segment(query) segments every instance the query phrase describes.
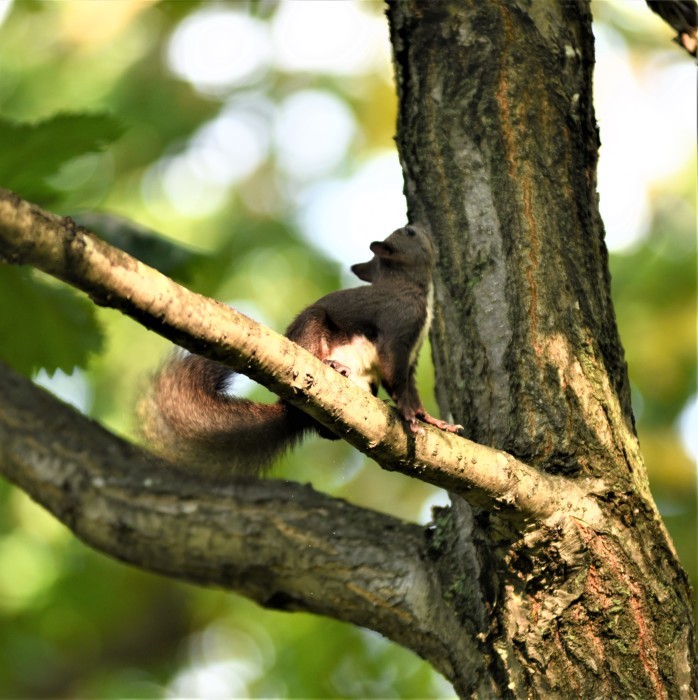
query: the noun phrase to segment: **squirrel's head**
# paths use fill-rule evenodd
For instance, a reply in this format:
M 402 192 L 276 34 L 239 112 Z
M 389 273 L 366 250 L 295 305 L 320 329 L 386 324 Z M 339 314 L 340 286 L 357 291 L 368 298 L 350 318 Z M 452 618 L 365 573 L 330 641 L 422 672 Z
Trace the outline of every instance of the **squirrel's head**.
M 392 232 L 384 241 L 375 241 L 369 245 L 374 256 L 370 261 L 353 265 L 351 269 L 354 274 L 364 281 L 375 282 L 377 277 L 386 271 L 424 271 L 429 277 L 435 262 L 435 249 L 431 239 L 422 226 L 411 224 Z

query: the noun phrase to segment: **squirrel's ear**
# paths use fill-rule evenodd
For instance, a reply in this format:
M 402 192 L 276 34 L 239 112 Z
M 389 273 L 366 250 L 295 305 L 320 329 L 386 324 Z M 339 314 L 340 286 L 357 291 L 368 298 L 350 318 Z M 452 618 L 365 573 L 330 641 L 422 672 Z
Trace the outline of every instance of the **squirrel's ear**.
M 370 244 L 370 250 L 374 253 L 374 257 L 368 262 L 355 264 L 349 269 L 360 279 L 367 282 L 373 282 L 378 273 L 381 260 L 389 259 L 394 253 L 394 249 L 390 244 L 385 241 L 375 241 Z
M 389 258 L 394 252 L 394 248 L 386 241 L 375 241 L 370 244 L 370 249 L 376 257 L 383 258 Z
M 375 257 L 371 261 L 355 264 L 350 267 L 351 271 L 360 279 L 367 282 L 372 282 L 374 278 L 377 262 Z

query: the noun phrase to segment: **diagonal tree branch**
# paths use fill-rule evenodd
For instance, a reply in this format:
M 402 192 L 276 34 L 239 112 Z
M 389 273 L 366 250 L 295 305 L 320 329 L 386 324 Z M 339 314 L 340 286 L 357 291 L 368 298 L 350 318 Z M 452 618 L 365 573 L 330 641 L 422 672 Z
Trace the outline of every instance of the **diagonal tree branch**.
M 449 678 L 454 676 L 452 664 L 481 664 L 475 642 L 460 632 L 460 622 L 445 602 L 441 585 L 427 551 L 429 545 L 421 528 L 319 493 L 307 486 L 279 481 L 247 481 L 214 488 L 161 466 L 147 453 L 113 435 L 0 363 L 0 472 L 42 504 L 84 541 L 104 553 L 149 570 L 201 584 L 234 590 L 269 608 L 317 613 L 371 628 L 419 653 Z M 460 639 L 458 650 L 453 647 L 453 639 Z
M 88 293 L 97 304 L 116 308 L 183 347 L 221 362 L 261 383 L 291 403 L 298 406 L 386 468 L 408 474 L 461 495 L 477 506 L 506 511 L 513 517 L 523 516 L 543 519 L 562 513 L 593 523 L 600 518 L 598 506 L 586 493 L 600 484 L 583 486 L 569 479 L 547 474 L 524 464 L 507 453 L 425 426 L 424 432 L 414 437 L 393 410 L 334 371 L 297 345 L 225 305 L 192 292 L 74 224 L 25 201 L 10 192 L 0 189 L 0 256 L 15 264 L 30 264 Z

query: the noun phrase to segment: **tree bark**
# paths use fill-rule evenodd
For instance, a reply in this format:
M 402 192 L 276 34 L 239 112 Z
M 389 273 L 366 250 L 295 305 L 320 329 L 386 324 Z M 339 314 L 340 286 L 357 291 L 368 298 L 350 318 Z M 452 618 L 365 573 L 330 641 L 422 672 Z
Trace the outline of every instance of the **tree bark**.
M 399 94 L 398 139 L 410 217 L 428 224 L 440 250 L 436 289 L 438 304 L 431 335 L 441 412 L 455 416 L 471 439 L 506 451 L 548 473 L 564 474 L 579 483 L 586 477 L 603 480 L 607 490 L 599 502 L 607 523 L 601 529 L 563 518 L 558 529 L 513 530 L 501 515 L 454 497 L 451 517 L 464 527 L 442 524 L 453 537 L 446 554 L 464 552 L 479 565 L 480 590 L 460 602 L 459 614 L 475 621 L 486 620 L 485 653 L 488 670 L 502 695 L 514 697 L 692 697 L 696 694 L 695 641 L 690 589 L 650 494 L 634 426 L 627 373 L 613 310 L 604 233 L 597 206 L 596 166 L 599 141 L 592 101 L 593 38 L 587 1 L 428 3 L 412 0 L 390 3 L 389 15 Z
M 400 471 L 458 493 L 462 492 L 481 506 L 506 508 L 512 517 L 522 516 L 543 519 L 560 509 L 594 522 L 599 508 L 574 482 L 534 469 L 503 452 L 428 426 L 415 435 L 399 417 L 398 413 L 289 340 L 223 304 L 191 292 L 150 267 L 96 237 L 67 218 L 63 219 L 0 188 L 0 258 L 16 264 L 30 264 L 86 292 L 97 304 L 117 309 L 189 350 L 222 362 L 254 379 L 309 414 L 389 470 Z
M 84 542 L 105 553 L 148 570 L 203 585 L 223 587 L 238 592 L 268 608 L 321 614 L 371 628 L 417 652 L 448 678 L 457 664 L 472 668 L 480 662 L 477 646 L 471 637 L 459 635 L 459 624 L 448 604 L 437 573 L 430 564 L 428 539 L 422 528 L 318 493 L 308 486 L 278 481 L 245 480 L 213 484 L 175 472 L 137 447 L 120 439 L 0 364 L 0 472 L 54 514 Z

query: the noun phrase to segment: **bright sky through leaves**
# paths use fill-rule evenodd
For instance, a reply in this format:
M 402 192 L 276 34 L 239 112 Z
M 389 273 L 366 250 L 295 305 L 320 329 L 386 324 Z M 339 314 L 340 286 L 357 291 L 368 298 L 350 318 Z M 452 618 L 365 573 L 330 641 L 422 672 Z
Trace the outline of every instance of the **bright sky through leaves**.
M 695 101 L 692 88 L 693 66 L 678 53 L 676 63 L 639 68 L 631 64 L 623 39 L 611 28 L 598 26 L 595 80 L 595 102 L 602 140 L 599 173 L 600 206 L 606 227 L 608 248 L 615 251 L 632 247 L 648 232 L 648 197 L 655 183 L 685 166 L 692 153 Z M 203 92 L 220 91 L 255 82 L 272 67 L 291 72 L 309 71 L 350 75 L 378 69 L 390 72 L 387 33 L 383 17 L 364 12 L 356 2 L 285 2 L 268 24 L 229 7 L 203 10 L 188 17 L 173 34 L 167 57 L 171 69 Z M 344 156 L 355 127 L 349 111 L 332 95 L 316 91 L 289 96 L 266 129 L 273 131 L 279 154 L 279 164 L 289 177 L 300 179 L 327 178 Z M 376 229 L 377 233 L 400 225 L 404 216 L 400 182 L 392 176 L 379 183 L 368 173 L 383 166 L 377 163 L 347 179 L 332 181 L 305 191 L 298 199 L 302 204 L 301 222 L 306 233 L 326 250 L 319 232 L 327 230 L 327 211 L 361 231 Z M 194 143 L 190 153 L 165 165 L 164 188 L 174 206 L 188 214 L 208 213 L 225 199 L 215 189 L 232 185 L 262 161 L 265 138 L 260 130 L 240 137 L 235 147 L 224 154 L 226 159 L 243 161 L 239 168 L 222 166 Z M 326 251 L 340 259 L 353 258 L 350 230 L 342 236 L 347 245 Z M 642 2 L 626 9 L 638 22 L 651 21 Z M 366 236 L 361 236 L 356 247 L 363 249 Z M 388 156 L 379 156 L 382 165 Z

